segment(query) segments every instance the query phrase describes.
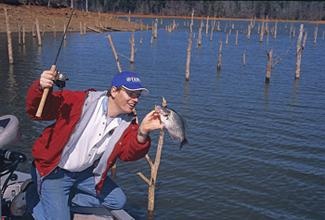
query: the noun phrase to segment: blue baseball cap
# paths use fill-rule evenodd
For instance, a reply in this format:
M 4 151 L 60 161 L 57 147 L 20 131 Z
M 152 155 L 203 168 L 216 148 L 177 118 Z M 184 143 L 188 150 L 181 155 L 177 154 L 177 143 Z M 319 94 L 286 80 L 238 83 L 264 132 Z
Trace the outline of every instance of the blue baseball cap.
M 137 73 L 133 72 L 125 71 L 120 72 L 122 73 L 118 73 L 113 77 L 112 81 L 111 86 L 114 86 L 118 88 L 122 87 L 130 91 L 142 91 L 142 93 L 147 94 L 149 93 L 148 89 L 145 88 L 142 84 L 140 78 L 139 78 Z

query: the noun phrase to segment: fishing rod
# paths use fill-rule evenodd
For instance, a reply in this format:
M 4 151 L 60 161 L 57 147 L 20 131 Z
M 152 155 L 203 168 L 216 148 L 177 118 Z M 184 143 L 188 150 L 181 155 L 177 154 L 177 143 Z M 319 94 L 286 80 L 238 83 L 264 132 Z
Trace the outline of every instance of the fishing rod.
M 58 77 L 56 66 L 56 64 L 58 60 L 64 40 L 65 37 L 73 15 L 74 9 L 72 9 L 67 25 L 65 28 L 58 51 L 53 64 L 52 65 L 50 69 L 51 72 L 55 72 L 56 73 L 55 77 L 57 81 L 58 80 L 62 82 L 58 82 L 60 88 L 63 88 L 65 84 L 64 80 L 66 80 L 66 78 L 61 74 L 60 73 Z M 50 89 L 48 88 L 44 88 L 41 100 L 40 102 L 35 116 L 39 118 L 40 117 L 41 117 L 48 94 Z M 63 79 L 63 83 L 62 81 Z

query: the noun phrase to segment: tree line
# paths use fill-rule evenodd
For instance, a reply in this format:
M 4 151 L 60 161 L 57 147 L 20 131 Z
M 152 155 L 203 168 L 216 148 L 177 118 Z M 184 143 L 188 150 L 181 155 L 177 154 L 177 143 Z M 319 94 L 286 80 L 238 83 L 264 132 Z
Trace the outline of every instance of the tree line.
M 325 20 L 325 1 L 222 1 L 200 0 L 196 1 L 174 0 L 0 0 L 1 3 L 20 4 L 46 5 L 50 7 L 72 7 L 84 10 L 104 12 L 115 12 L 145 14 L 151 14 L 173 16 L 189 16 L 194 8 L 196 16 L 201 16 L 237 18 L 248 18 L 252 17 L 261 18 L 267 17 L 273 19 L 306 20 Z

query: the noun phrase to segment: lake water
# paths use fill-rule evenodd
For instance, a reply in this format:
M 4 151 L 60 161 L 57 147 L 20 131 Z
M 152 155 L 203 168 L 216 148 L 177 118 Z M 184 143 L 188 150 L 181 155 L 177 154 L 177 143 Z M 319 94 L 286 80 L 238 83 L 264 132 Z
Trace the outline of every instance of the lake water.
M 183 26 L 183 21 L 179 21 L 180 28 L 170 34 L 161 28 L 158 33 L 158 39 L 151 44 L 149 31 L 135 32 L 136 50 L 135 65 L 128 64 L 130 33 L 115 32 L 111 34 L 124 70 L 133 70 L 140 73 L 144 83 L 150 91 L 150 95 L 143 97 L 137 109 L 140 119 L 157 104 L 161 103 L 161 96 L 166 98 L 170 107 L 178 111 L 186 120 L 189 144 L 180 149 L 166 134 L 158 176 L 156 192 L 155 219 L 325 219 L 325 213 L 325 82 L 325 41 L 322 36 L 325 29 L 324 25 L 319 27 L 318 43 L 313 44 L 313 25 L 305 24 L 308 35 L 307 43 L 303 54 L 300 80 L 294 80 L 296 38 L 290 38 L 288 33 L 290 24 L 279 23 L 278 38 L 268 37 L 260 44 L 255 29 L 250 41 L 240 30 L 238 47 L 235 43 L 235 30 L 233 30 L 226 45 L 224 32 L 215 32 L 212 42 L 203 32 L 203 44 L 201 48 L 196 47 L 196 37 L 193 41 L 190 80 L 185 82 L 185 64 L 188 33 Z M 0 106 L 0 115 L 13 114 L 19 118 L 22 136 L 20 141 L 9 148 L 25 152 L 30 160 L 21 169 L 27 171 L 31 161 L 31 147 L 33 142 L 47 124 L 29 120 L 25 113 L 25 97 L 28 86 L 45 69 L 49 69 L 53 62 L 61 40 L 59 34 L 55 37 L 50 33 L 45 33 L 42 47 L 38 47 L 36 39 L 27 34 L 26 43 L 24 47 L 18 45 L 17 34 L 13 33 L 15 65 L 8 65 L 6 34 L 0 34 Z M 82 36 L 77 33 L 69 33 L 60 55 L 57 65 L 59 70 L 69 76 L 66 89 L 86 89 L 91 87 L 99 90 L 108 88 L 111 79 L 117 68 L 105 33 L 88 33 Z M 135 174 L 140 171 L 148 176 L 150 172 L 147 162 L 143 159 L 136 162 L 118 162 L 117 183 L 124 189 L 128 197 L 126 210 L 137 219 L 146 219 L 147 195 L 147 185 Z M 266 53 L 271 47 L 278 62 L 272 70 L 270 84 L 265 84 Z M 218 45 L 219 38 L 223 40 L 223 65 L 220 72 L 216 71 Z M 153 143 L 149 155 L 154 159 L 158 133 L 152 134 Z M 235 28 L 246 29 L 247 23 L 235 22 Z M 246 48 L 247 64 L 242 66 L 242 54 Z M 300 23 L 293 23 L 297 31 Z M 141 37 L 144 43 L 139 43 Z

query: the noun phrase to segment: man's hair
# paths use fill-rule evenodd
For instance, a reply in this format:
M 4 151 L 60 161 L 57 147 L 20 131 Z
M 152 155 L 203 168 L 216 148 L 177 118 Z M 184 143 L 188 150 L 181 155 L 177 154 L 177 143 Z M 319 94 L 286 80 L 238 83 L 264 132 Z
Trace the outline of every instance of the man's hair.
M 120 88 L 115 86 L 113 86 L 109 88 L 106 95 L 108 96 L 106 97 L 110 97 L 111 96 L 111 92 L 112 88 L 116 88 L 117 91 L 121 89 L 121 86 Z

